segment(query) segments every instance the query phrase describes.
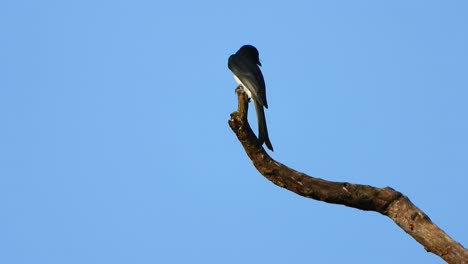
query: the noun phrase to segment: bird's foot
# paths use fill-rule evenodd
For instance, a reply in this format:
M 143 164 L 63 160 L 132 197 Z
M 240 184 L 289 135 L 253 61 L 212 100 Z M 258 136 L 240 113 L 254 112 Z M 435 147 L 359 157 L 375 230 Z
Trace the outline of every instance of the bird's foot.
M 236 95 L 238 91 L 243 91 L 245 94 L 245 91 L 242 85 L 238 85 L 235 90 Z M 251 99 L 252 98 L 248 97 L 248 95 L 246 92 L 248 99 L 249 104 L 251 100 Z

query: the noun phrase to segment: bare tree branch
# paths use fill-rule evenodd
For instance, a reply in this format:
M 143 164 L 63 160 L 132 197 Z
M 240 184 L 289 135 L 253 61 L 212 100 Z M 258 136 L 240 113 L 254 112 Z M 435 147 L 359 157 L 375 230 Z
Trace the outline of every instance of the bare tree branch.
M 423 246 L 429 252 L 436 254 L 449 263 L 468 263 L 468 251 L 459 243 L 455 241 L 431 221 L 429 217 L 412 203 L 405 195 L 389 187 L 381 188 L 344 182 L 334 182 L 312 177 L 292 169 L 272 159 L 259 144 L 256 137 L 247 121 L 248 99 L 245 93 L 240 89 L 236 89 L 238 97 L 238 111 L 231 114 L 229 125 L 235 133 L 255 167 L 262 175 L 275 184 L 302 196 L 329 203 L 339 204 L 363 210 L 378 212 L 391 218 L 394 222 Z

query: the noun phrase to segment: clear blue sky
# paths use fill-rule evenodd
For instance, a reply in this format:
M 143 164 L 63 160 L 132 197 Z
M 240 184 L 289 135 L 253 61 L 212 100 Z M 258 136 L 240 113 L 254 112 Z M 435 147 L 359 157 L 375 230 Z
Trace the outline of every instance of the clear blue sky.
M 266 112 L 275 159 L 303 172 L 325 179 L 392 187 L 404 193 L 437 224 L 466 247 L 468 243 L 467 177 L 468 173 L 468 4 L 464 1 L 319 1 L 290 1 L 281 4 L 273 1 L 41 1 L 5 0 L 0 6 L 0 264 L 121 263 L 444 263 L 440 258 L 428 253 L 389 219 L 378 214 L 305 199 L 271 184 L 255 170 L 227 123 L 230 113 L 236 110 L 235 82 L 227 66 L 227 57 L 244 44 L 254 44 L 259 50 L 266 82 L 269 108 Z M 250 122 L 256 131 L 255 116 L 251 110 Z

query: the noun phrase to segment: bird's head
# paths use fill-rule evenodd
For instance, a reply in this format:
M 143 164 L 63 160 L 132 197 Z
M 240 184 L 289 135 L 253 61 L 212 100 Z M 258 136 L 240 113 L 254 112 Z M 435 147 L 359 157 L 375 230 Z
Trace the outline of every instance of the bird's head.
M 251 59 L 257 64 L 261 66 L 261 64 L 259 58 L 259 53 L 257 49 L 254 46 L 250 45 L 245 45 L 241 47 L 237 53 L 239 55 L 244 56 Z

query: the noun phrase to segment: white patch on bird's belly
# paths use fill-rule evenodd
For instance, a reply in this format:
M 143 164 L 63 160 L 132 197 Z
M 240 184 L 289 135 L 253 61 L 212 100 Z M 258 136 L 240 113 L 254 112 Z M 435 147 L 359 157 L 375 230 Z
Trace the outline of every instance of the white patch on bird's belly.
M 252 98 L 252 95 L 250 91 L 239 79 L 235 74 L 234 77 L 234 78 L 237 83 L 241 86 L 244 91 L 248 96 L 250 98 Z

